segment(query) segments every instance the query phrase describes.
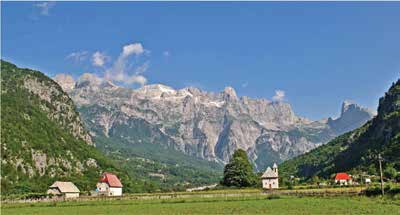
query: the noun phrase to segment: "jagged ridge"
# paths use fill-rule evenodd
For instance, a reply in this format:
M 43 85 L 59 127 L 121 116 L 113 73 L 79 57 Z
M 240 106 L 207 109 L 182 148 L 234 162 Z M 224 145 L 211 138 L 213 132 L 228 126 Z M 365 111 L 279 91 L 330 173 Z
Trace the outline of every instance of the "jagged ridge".
M 279 162 L 308 151 L 328 141 L 338 135 L 338 132 L 348 131 L 351 127 L 340 129 L 340 123 L 330 122 L 339 128 L 333 129 L 327 122 L 317 121 L 312 121 L 296 115 L 289 104 L 284 102 L 273 102 L 263 99 L 253 99 L 246 97 L 238 97 L 234 89 L 229 86 L 219 93 L 207 92 L 191 87 L 178 90 L 160 84 L 148 85 L 135 90 L 116 86 L 91 74 L 84 74 L 76 83 L 73 89 L 69 93 L 75 102 L 81 107 L 88 109 L 99 105 L 109 112 L 98 111 L 92 122 L 86 124 L 96 125 L 96 131 L 98 135 L 110 136 L 110 130 L 116 125 L 125 124 L 129 118 L 141 118 L 168 137 L 170 146 L 183 152 L 203 159 L 226 163 L 237 147 L 246 150 L 256 167 L 260 169 L 275 162 Z M 342 120 L 353 125 L 361 124 L 370 119 L 369 115 Z M 63 80 L 55 79 L 63 86 Z M 134 135 L 125 139 L 136 139 Z M 151 143 L 164 144 L 155 141 Z M 347 115 L 338 119 L 339 121 Z M 357 111 L 365 111 L 361 109 Z

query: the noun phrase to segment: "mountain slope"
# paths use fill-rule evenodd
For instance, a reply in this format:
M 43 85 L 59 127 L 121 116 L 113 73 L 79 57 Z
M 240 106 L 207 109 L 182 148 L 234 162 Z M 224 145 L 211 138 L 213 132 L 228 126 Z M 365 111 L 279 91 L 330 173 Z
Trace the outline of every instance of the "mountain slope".
M 296 175 L 302 177 L 308 178 L 315 175 L 325 177 L 327 177 L 334 173 L 342 171 L 365 171 L 371 174 L 375 174 L 376 157 L 379 152 L 385 160 L 385 163 L 391 163 L 398 171 L 400 168 L 400 79 L 392 85 L 387 93 L 380 99 L 377 116 L 361 127 L 336 138 L 327 144 L 317 148 L 305 154 L 285 162 L 279 166 L 284 175 Z
M 221 163 L 226 163 L 234 151 L 239 148 L 247 152 L 256 169 L 261 170 L 275 162 L 280 162 L 304 153 L 320 145 L 324 144 L 333 138 L 356 125 L 366 122 L 371 116 L 366 114 L 361 117 L 351 117 L 355 113 L 364 113 L 365 109 L 357 108 L 349 112 L 353 108 L 346 108 L 338 119 L 329 121 L 311 121 L 296 115 L 289 104 L 285 102 L 273 102 L 263 99 L 253 99 L 246 97 L 238 97 L 234 89 L 229 87 L 218 93 L 204 91 L 191 87 L 176 90 L 168 86 L 157 84 L 144 86 L 138 89 L 123 88 L 115 85 L 92 74 L 85 73 L 74 83 L 72 78 L 65 75 L 59 75 L 54 78 L 69 94 L 78 106 L 83 117 L 91 120 L 84 120 L 87 126 L 95 136 L 104 136 L 110 138 L 118 133 L 128 142 L 142 141 L 169 147 L 182 152 L 187 155 L 206 160 Z M 146 127 L 150 132 L 136 132 L 134 127 Z M 112 141 L 108 141 L 109 144 L 119 144 Z M 135 122 L 135 126 L 130 123 Z
M 217 183 L 220 179 L 222 175 L 222 165 L 217 163 L 200 159 L 195 157 L 189 156 L 176 149 L 172 140 L 158 129 L 142 119 L 138 118 L 129 118 L 125 114 L 111 110 L 107 110 L 100 106 L 93 106 L 89 108 L 85 107 L 79 108 L 84 120 L 94 135 L 94 139 L 98 148 L 107 155 L 117 161 L 123 168 L 127 170 L 132 177 L 152 182 L 154 190 L 162 190 L 166 191 L 175 190 L 181 190 L 186 187 L 190 187 L 213 183 Z M 93 122 L 97 122 L 96 118 L 98 115 L 99 111 L 111 118 L 115 118 L 116 120 L 106 136 L 102 131 L 103 127 Z
M 94 189 L 95 185 L 100 173 L 105 170 L 119 173 L 129 192 L 130 188 L 130 179 L 123 174 L 113 163 L 94 148 L 91 138 L 83 126 L 73 102 L 57 83 L 40 72 L 27 69 L 21 69 L 10 63 L 1 60 L 1 149 L 2 153 L 1 170 L 1 186 L 2 194 L 34 192 L 44 192 L 51 183 L 56 180 L 70 180 L 77 184 L 82 191 Z

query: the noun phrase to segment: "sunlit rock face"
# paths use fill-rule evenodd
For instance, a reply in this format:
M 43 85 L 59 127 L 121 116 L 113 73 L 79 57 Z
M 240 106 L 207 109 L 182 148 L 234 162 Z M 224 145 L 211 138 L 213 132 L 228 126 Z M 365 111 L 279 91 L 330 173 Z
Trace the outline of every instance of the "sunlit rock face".
M 109 82 L 95 78 L 85 76 L 77 82 L 69 94 L 78 106 L 87 126 L 93 134 L 108 137 L 115 135 L 119 135 L 128 142 L 135 143 L 146 143 L 167 145 L 190 155 L 203 159 L 226 163 L 234 151 L 239 148 L 247 151 L 256 168 L 261 169 L 275 162 L 279 162 L 306 152 L 330 140 L 343 131 L 347 131 L 353 127 L 342 126 L 338 120 L 344 117 L 343 121 L 347 122 L 353 113 L 346 110 L 339 119 L 324 121 L 312 121 L 296 115 L 289 104 L 285 102 L 274 102 L 264 99 L 254 99 L 247 97 L 238 97 L 233 87 L 227 87 L 221 92 L 206 92 L 196 88 L 190 87 L 177 90 L 161 84 L 146 85 L 138 89 L 134 89 L 119 87 Z M 365 123 L 365 118 L 354 117 L 350 120 L 352 125 Z M 359 111 L 367 111 L 365 108 Z M 65 85 L 61 81 L 60 85 Z

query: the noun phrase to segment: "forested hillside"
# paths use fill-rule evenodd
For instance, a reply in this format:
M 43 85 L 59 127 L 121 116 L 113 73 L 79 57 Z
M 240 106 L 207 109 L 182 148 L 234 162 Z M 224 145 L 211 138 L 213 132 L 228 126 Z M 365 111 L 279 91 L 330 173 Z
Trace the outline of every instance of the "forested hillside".
M 125 191 L 132 191 L 134 186 L 129 177 L 96 149 L 89 135 L 82 124 L 73 102 L 57 83 L 40 72 L 28 69 L 21 69 L 10 63 L 1 60 L 1 153 L 2 157 L 1 166 L 1 186 L 2 194 L 36 192 L 44 192 L 55 180 L 66 180 L 74 182 L 82 191 L 93 190 L 101 172 L 106 171 L 112 171 L 120 176 L 125 186 Z
M 400 169 L 400 79 L 393 84 L 385 95 L 379 100 L 378 115 L 363 126 L 362 127 L 338 137 L 326 144 L 296 158 L 287 161 L 280 165 L 280 170 L 285 176 L 294 175 L 301 177 L 308 178 L 313 176 L 328 177 L 332 174 L 343 171 L 358 172 L 364 172 L 370 174 L 377 174 L 377 156 L 380 153 L 384 159 L 384 168 L 395 168 L 398 172 Z

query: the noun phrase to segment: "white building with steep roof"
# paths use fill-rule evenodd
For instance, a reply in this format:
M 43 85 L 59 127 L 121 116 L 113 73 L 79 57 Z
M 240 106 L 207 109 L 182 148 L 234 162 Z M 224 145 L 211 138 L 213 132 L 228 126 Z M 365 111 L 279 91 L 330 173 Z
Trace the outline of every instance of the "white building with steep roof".
M 108 196 L 122 196 L 122 188 L 123 186 L 121 182 L 117 176 L 115 174 L 111 173 L 105 172 L 99 180 L 99 181 L 96 186 L 97 186 L 96 192 L 97 190 L 98 194 L 104 194 Z
M 264 173 L 261 178 L 262 182 L 262 187 L 265 189 L 275 189 L 279 188 L 279 184 L 278 167 L 276 163 L 274 163 L 273 168 L 267 167 L 266 171 Z

